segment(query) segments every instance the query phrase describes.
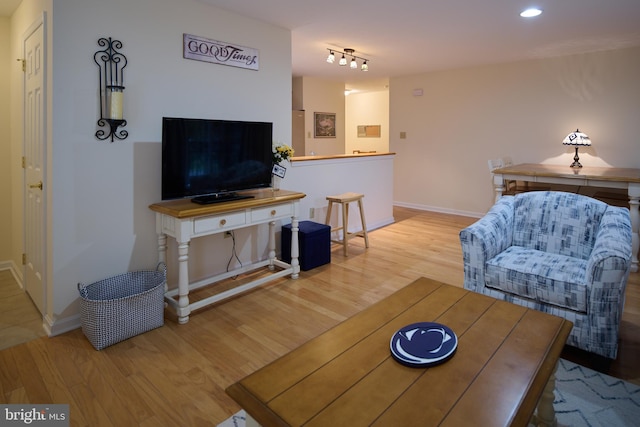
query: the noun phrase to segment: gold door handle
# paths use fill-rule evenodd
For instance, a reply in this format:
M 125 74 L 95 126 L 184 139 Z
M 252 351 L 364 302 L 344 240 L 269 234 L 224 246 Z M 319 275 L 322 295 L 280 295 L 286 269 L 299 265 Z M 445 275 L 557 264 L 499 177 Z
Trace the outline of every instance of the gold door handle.
M 29 188 L 37 188 L 41 190 L 43 189 L 43 182 L 41 181 L 37 182 L 39 183 L 33 184 L 29 184 Z

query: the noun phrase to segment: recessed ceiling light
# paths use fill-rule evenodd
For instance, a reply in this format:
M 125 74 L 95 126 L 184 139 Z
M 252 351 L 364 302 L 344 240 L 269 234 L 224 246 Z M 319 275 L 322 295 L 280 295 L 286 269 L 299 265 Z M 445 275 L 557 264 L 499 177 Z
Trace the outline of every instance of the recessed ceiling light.
M 527 18 L 539 16 L 542 12 L 542 10 L 535 8 L 529 8 L 531 9 L 527 9 L 520 13 L 520 16 L 523 17 Z

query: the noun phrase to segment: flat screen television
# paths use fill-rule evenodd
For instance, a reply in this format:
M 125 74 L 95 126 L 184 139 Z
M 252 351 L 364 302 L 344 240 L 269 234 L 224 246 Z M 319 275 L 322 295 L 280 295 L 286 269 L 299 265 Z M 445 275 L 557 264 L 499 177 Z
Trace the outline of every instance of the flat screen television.
M 269 187 L 271 183 L 272 159 L 272 123 L 205 119 L 163 117 L 162 128 L 162 178 L 161 191 L 163 200 L 183 198 L 190 198 L 197 203 L 209 203 L 247 197 L 237 191 Z

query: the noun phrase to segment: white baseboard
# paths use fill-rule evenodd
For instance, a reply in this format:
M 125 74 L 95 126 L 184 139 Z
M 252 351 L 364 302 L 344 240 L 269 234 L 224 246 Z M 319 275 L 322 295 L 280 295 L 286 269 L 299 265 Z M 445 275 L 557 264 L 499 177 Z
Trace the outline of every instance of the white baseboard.
M 450 214 L 463 216 L 475 218 L 482 218 L 486 213 L 481 213 L 465 211 L 456 210 L 438 207 L 434 206 L 424 205 L 394 201 L 394 206 L 396 206 L 414 209 L 434 212 Z
M 22 269 L 17 266 L 12 260 L 7 261 L 0 261 L 0 270 L 9 270 L 21 289 L 24 289 Z
M 395 220 L 393 216 L 375 222 L 372 224 L 367 224 L 367 231 L 371 231 L 377 229 L 377 228 L 381 228 L 387 225 L 392 224 L 396 221 Z
M 63 318 L 59 318 L 54 321 L 47 317 L 45 320 L 44 326 L 49 336 L 54 336 L 62 334 L 81 327 L 80 313 L 74 315 Z

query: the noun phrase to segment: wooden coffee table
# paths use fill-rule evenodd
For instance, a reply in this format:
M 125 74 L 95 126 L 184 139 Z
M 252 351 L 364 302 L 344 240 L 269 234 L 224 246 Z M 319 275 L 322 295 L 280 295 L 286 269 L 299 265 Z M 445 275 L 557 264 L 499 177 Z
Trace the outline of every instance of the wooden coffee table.
M 547 405 L 537 411 L 543 423 L 553 423 L 555 416 L 552 405 L 555 366 L 573 324 L 564 319 L 491 298 L 429 279 L 421 278 L 229 387 L 226 392 L 247 411 L 249 425 L 255 421 L 264 426 L 422 426 L 435 425 L 456 427 L 466 425 L 499 426 L 525 426 L 530 421 L 539 401 Z M 391 337 L 400 327 L 417 322 L 436 322 L 449 326 L 459 338 L 457 353 L 448 362 L 429 368 L 405 367 L 392 358 L 389 347 Z

